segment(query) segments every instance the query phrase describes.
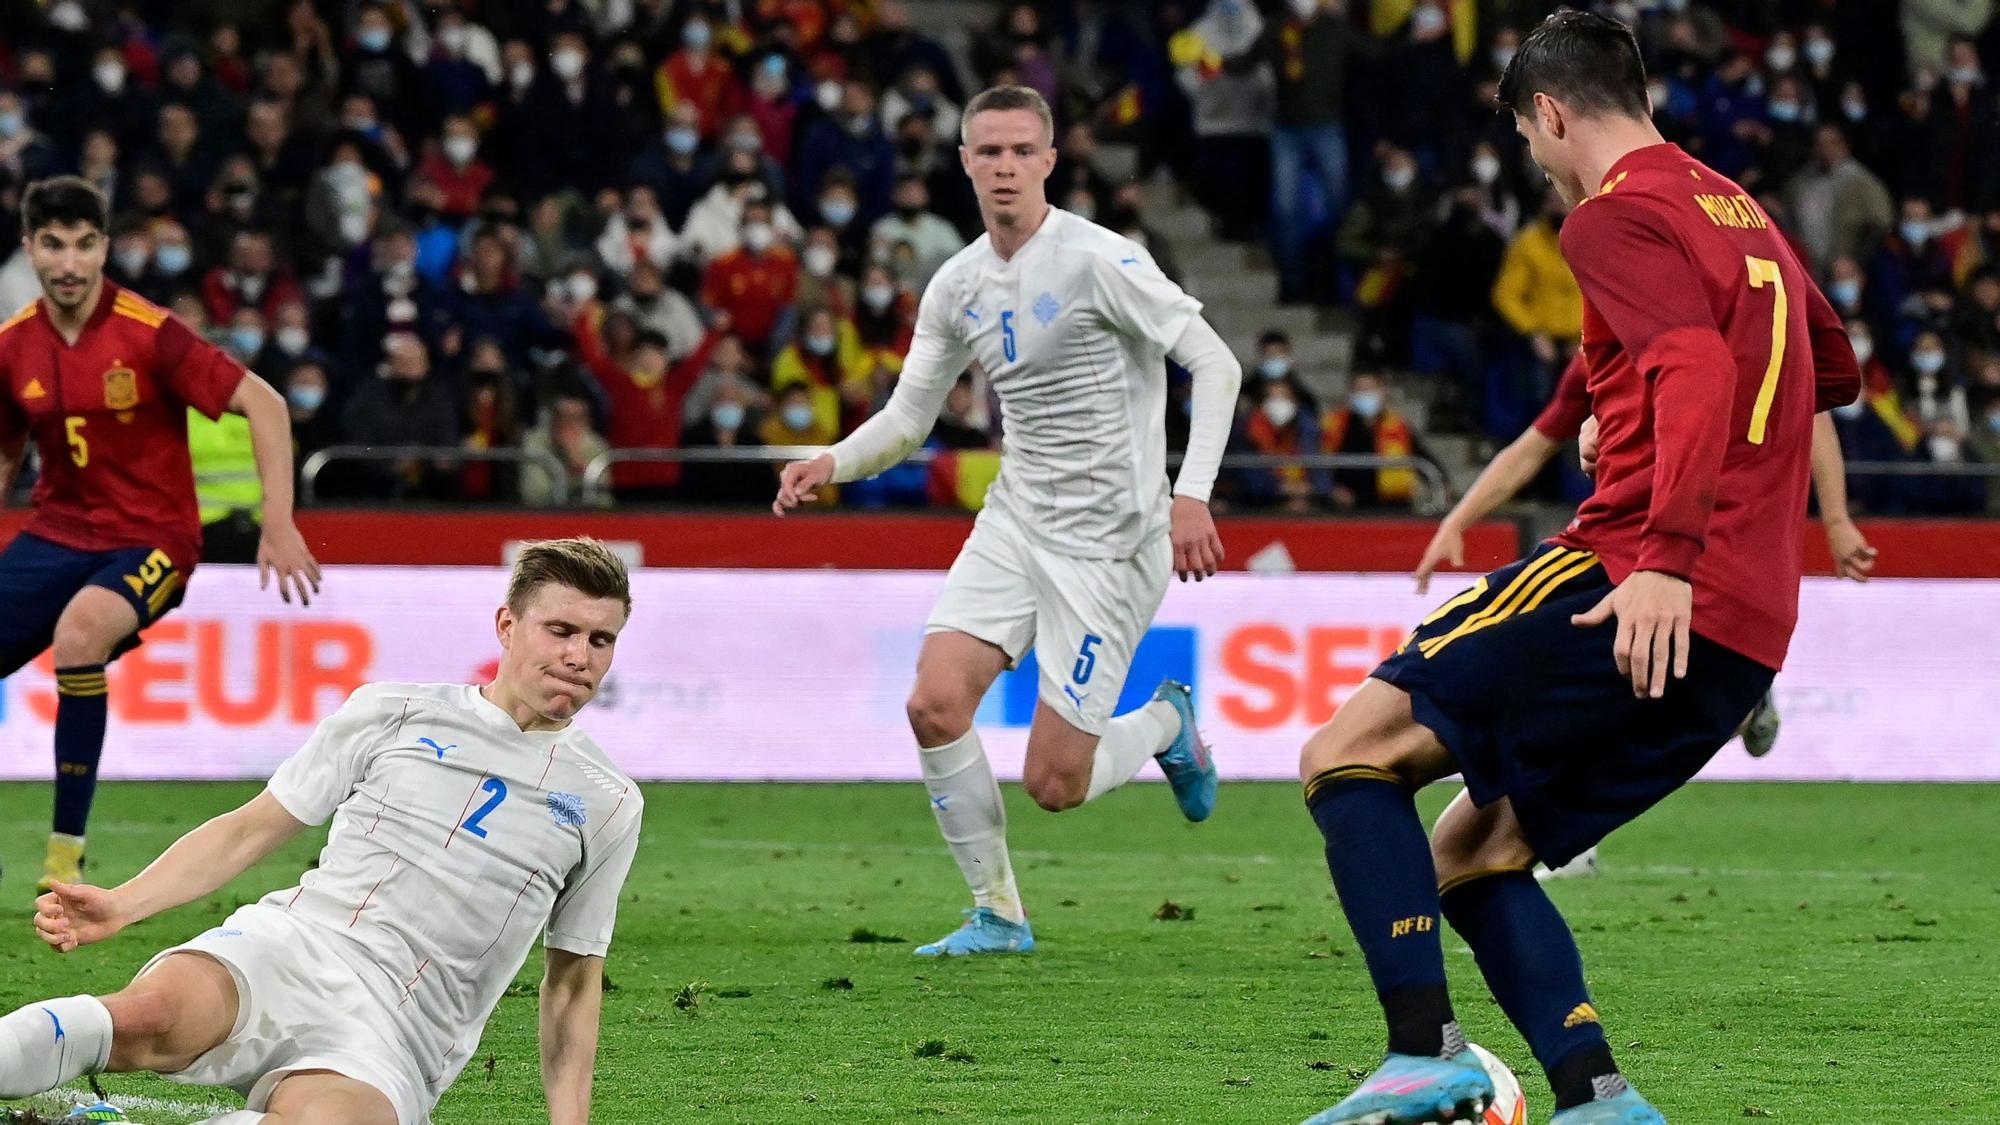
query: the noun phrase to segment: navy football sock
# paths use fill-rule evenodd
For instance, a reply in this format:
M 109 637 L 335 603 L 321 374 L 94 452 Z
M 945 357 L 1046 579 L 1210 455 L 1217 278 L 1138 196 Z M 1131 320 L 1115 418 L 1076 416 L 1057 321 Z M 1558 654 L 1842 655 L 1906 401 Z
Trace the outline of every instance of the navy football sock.
M 56 669 L 58 700 L 54 735 L 56 766 L 53 831 L 83 837 L 96 786 L 97 772 L 107 724 L 107 684 L 104 665 L 100 663 Z
M 1365 765 L 1321 771 L 1307 785 L 1306 803 L 1326 842 L 1326 858 L 1339 899 L 1362 952 L 1389 1024 L 1391 1052 L 1431 1056 L 1455 1053 L 1462 1045 L 1449 1000 L 1439 934 L 1439 903 L 1429 845 L 1411 793 L 1393 773 Z
M 1585 982 L 1581 960 L 1570 929 L 1531 872 L 1519 868 L 1475 873 L 1451 882 L 1440 895 L 1444 915 L 1472 949 L 1494 997 L 1523 1036 L 1549 1076 L 1560 1109 L 1588 1102 L 1616 1083 L 1617 1070 Z

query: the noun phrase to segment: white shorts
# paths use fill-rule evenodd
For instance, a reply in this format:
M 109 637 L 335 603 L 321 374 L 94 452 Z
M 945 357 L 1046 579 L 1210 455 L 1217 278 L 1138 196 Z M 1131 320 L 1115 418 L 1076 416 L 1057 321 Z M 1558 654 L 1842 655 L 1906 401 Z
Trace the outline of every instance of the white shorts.
M 954 630 L 991 643 L 1005 651 L 1011 669 L 1033 648 L 1039 665 L 1039 698 L 1079 730 L 1100 735 L 1112 716 L 1137 647 L 1162 602 L 1172 565 L 1172 545 L 1165 534 L 1142 546 L 1138 555 L 1122 559 L 1087 559 L 1057 553 L 1032 541 L 1009 515 L 989 506 L 979 514 L 973 531 L 950 570 L 943 591 L 927 623 L 926 634 Z
M 401 1125 L 427 1125 L 435 1099 L 400 1044 L 404 1041 L 388 1008 L 370 992 L 332 943 L 341 939 L 277 908 L 252 903 L 235 910 L 224 924 L 153 957 L 135 978 L 143 976 L 171 954 L 192 952 L 210 956 L 229 970 L 237 987 L 240 1013 L 229 1037 L 180 1072 L 163 1076 L 184 1083 L 231 1088 L 246 1096 L 251 1111 L 264 1111 L 275 1086 L 294 1071 L 330 1070 L 373 1087 L 390 1099 Z

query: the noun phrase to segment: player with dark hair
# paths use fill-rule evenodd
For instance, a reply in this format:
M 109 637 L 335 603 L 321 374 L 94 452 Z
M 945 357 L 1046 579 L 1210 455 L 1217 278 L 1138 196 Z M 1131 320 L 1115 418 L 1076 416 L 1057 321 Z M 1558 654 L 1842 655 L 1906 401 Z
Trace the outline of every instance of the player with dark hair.
M 1769 219 L 1743 189 L 1661 139 L 1649 116 L 1643 67 L 1629 28 L 1604 17 L 1563 10 L 1524 40 L 1501 80 L 1500 95 L 1537 162 L 1574 210 L 1562 229 L 1563 250 L 1586 300 L 1583 345 L 1592 413 L 1599 423 L 1598 489 L 1563 533 L 1439 607 L 1308 742 L 1301 757 L 1307 805 L 1325 840 L 1328 867 L 1389 1022 L 1389 1056 L 1352 1096 L 1310 1120 L 1316 1125 L 1405 1125 L 1472 1118 L 1493 1095 L 1492 1083 L 1467 1049 L 1446 988 L 1439 915 L 1469 944 L 1492 993 L 1534 1052 L 1556 1092 L 1553 1125 L 1647 1125 L 1665 1120 L 1617 1071 L 1568 926 L 1530 873 L 1536 860 L 1559 866 L 1683 785 L 1713 756 L 1772 683 L 1795 626 L 1814 414 L 1857 397 L 1860 375 L 1840 320 Z M 1452 773 L 1463 773 L 1470 798 L 1441 817 L 1427 846 L 1413 791 Z
M 55 809 L 40 889 L 80 879 L 85 831 L 107 724 L 106 664 L 139 643 L 138 632 L 176 607 L 199 554 L 201 532 L 186 436 L 188 407 L 214 418 L 227 410 L 248 417 L 263 494 L 263 527 L 257 562 L 266 582 L 275 571 L 283 599 L 317 590 L 320 572 L 292 519 L 292 451 L 288 409 L 279 393 L 166 311 L 103 276 L 110 240 L 106 198 L 94 185 L 67 175 L 30 184 L 23 201 L 23 238 L 43 295 L 0 322 L 0 502 L 11 490 L 29 437 L 41 461 L 29 520 L 0 556 L 0 676 L 9 675 L 53 647 L 57 685 Z

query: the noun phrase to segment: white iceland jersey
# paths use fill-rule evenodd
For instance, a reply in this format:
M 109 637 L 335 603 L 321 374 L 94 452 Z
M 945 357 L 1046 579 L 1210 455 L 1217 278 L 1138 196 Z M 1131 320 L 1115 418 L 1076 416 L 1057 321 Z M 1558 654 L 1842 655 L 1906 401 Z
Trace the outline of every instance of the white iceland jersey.
M 941 372 L 946 386 L 974 359 L 988 375 L 1000 400 L 1006 442 L 1001 470 L 986 499 L 1059 553 L 1088 558 L 1127 558 L 1169 527 L 1169 497 L 1165 463 L 1165 357 L 1202 305 L 1165 276 L 1143 246 L 1071 213 L 1053 207 L 1040 228 L 1010 260 L 1001 260 L 985 234 L 942 266 L 923 296 L 910 361 L 906 366 Z
M 558 732 L 524 732 L 473 686 L 446 684 L 372 684 L 358 689 L 274 775 L 267 790 L 294 816 L 310 825 L 333 819 L 317 868 L 306 873 L 298 887 L 269 894 L 261 904 L 288 910 L 352 941 L 360 982 L 392 1008 L 436 1094 L 449 1084 L 476 1047 L 485 1022 L 540 935 L 548 947 L 585 955 L 604 955 L 611 939 L 618 897 L 638 846 L 643 801 L 636 785 L 575 725 Z

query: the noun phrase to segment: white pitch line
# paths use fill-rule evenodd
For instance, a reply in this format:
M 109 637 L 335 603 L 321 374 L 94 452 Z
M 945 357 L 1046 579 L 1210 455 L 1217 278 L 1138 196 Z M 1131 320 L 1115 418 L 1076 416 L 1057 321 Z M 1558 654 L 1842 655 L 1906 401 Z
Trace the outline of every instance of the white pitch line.
M 181 1101 L 176 1099 L 160 1099 L 139 1095 L 113 1095 L 108 1101 L 127 1112 L 166 1113 L 198 1121 L 233 1112 L 242 1107 Z M 76 1104 L 94 1104 L 99 1098 L 87 1089 L 63 1088 L 47 1092 L 27 1101 L 58 1106 L 58 1112 L 65 1112 Z

